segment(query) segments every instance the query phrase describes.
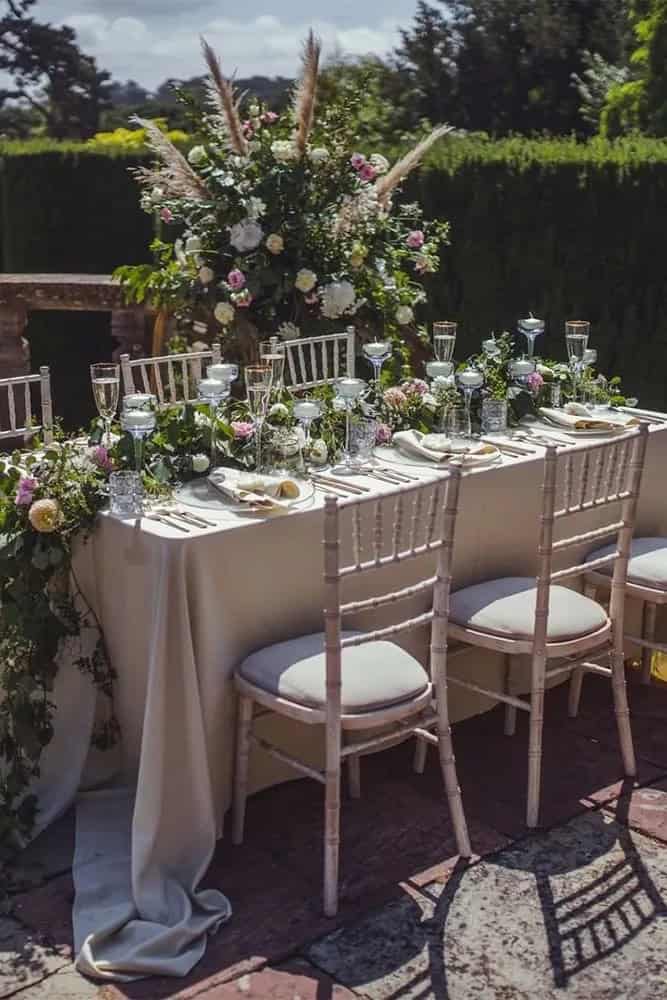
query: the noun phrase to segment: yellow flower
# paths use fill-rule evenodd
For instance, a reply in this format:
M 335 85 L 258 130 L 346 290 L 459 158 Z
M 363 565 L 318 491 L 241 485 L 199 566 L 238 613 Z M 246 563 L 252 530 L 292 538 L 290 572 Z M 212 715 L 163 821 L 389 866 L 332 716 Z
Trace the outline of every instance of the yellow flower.
M 310 292 L 314 287 L 317 281 L 317 275 L 313 272 L 307 269 L 300 269 L 296 276 L 295 285 L 297 289 L 304 293 Z
M 279 234 L 273 233 L 266 238 L 265 244 L 270 253 L 275 255 L 281 253 L 284 248 L 284 240 Z
M 35 530 L 42 533 L 50 533 L 56 531 L 60 525 L 62 520 L 62 514 L 58 502 L 52 499 L 43 499 L 34 502 L 30 507 L 28 515 L 30 523 Z

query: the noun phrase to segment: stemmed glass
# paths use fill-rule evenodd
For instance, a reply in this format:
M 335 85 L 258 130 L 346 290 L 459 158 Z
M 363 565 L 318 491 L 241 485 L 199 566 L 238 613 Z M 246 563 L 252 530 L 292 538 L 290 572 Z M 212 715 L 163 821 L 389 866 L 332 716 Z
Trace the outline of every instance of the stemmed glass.
M 566 321 L 565 328 L 566 344 L 569 362 L 572 375 L 573 397 L 576 401 L 578 393 L 578 387 L 590 333 L 590 323 L 586 321 Z
M 297 420 L 303 429 L 305 442 L 304 446 L 305 462 L 306 472 L 310 463 L 308 458 L 310 445 L 310 439 L 312 422 L 320 416 L 322 406 L 320 401 L 312 398 L 298 399 L 294 404 L 293 409 L 294 416 Z
M 481 388 L 484 383 L 484 378 L 482 373 L 477 369 L 469 367 L 458 373 L 457 378 L 458 384 L 463 389 L 466 420 L 466 430 L 468 439 L 472 439 L 471 404 L 472 396 L 475 390 Z
M 452 361 L 454 353 L 457 333 L 457 323 L 448 321 L 433 323 L 433 340 L 434 352 L 436 360 L 443 362 L 448 362 Z
M 273 383 L 273 368 L 268 365 L 247 366 L 244 371 L 248 405 L 253 420 L 255 435 L 256 459 L 256 471 L 261 473 L 261 442 L 262 430 L 271 394 Z
M 528 318 L 519 320 L 518 323 L 518 330 L 526 337 L 527 345 L 527 358 L 532 359 L 534 355 L 535 339 L 544 332 L 545 324 L 543 320 L 534 317 L 531 311 Z
M 337 467 L 336 471 L 343 473 L 352 473 L 356 472 L 351 452 L 350 442 L 351 426 L 351 413 L 356 401 L 366 389 L 366 383 L 360 379 L 345 377 L 336 380 L 334 385 L 337 396 L 344 404 L 346 413 L 346 425 L 345 442 L 342 465 Z
M 272 371 L 272 388 L 278 391 L 283 388 L 284 380 L 284 371 L 286 356 L 286 349 L 284 343 L 280 341 L 276 335 L 267 340 L 260 341 L 259 348 L 259 355 L 261 365 L 270 367 Z
M 93 364 L 90 369 L 93 394 L 97 410 L 104 423 L 104 437 L 106 446 L 111 447 L 111 424 L 118 406 L 120 390 L 120 369 L 118 364 L 101 364 Z
M 211 471 L 217 466 L 217 436 L 216 432 L 217 410 L 222 400 L 230 395 L 230 384 L 215 378 L 208 377 L 205 379 L 201 379 L 198 386 L 198 395 L 201 400 L 208 405 L 209 409 L 211 425 L 211 440 L 210 445 L 211 449 L 210 462 Z
M 364 344 L 362 350 L 364 355 L 371 364 L 373 368 L 375 389 L 376 393 L 379 393 L 381 370 L 384 363 L 391 357 L 392 349 L 392 345 L 390 339 L 377 339 Z
M 134 443 L 135 468 L 137 472 L 141 471 L 143 464 L 143 441 L 155 429 L 156 421 L 155 407 L 157 402 L 155 396 L 150 394 L 135 393 L 124 396 L 123 401 L 123 409 L 121 415 L 121 427 L 133 437 Z

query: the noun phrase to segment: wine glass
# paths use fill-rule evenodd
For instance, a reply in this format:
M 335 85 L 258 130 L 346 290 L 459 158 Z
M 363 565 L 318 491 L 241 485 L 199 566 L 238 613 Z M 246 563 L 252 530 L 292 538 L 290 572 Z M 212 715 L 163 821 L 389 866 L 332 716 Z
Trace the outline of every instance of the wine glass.
M 210 462 L 211 471 L 217 464 L 217 436 L 216 432 L 217 410 L 223 398 L 228 397 L 230 391 L 229 384 L 214 378 L 208 377 L 199 381 L 198 388 L 198 397 L 209 406 L 211 429 L 211 440 L 210 445 L 211 449 Z
M 244 372 L 248 406 L 253 419 L 255 431 L 256 463 L 256 471 L 261 473 L 261 442 L 262 430 L 267 411 L 273 384 L 273 368 L 269 365 L 258 365 L 256 366 L 247 366 Z
M 121 415 L 121 427 L 134 438 L 135 470 L 140 473 L 143 463 L 143 444 L 145 437 L 155 429 L 156 423 L 155 407 L 157 402 L 155 396 L 150 394 L 136 393 L 123 396 L 123 407 Z
M 362 350 L 364 355 L 373 367 L 375 388 L 376 393 L 379 392 L 381 370 L 384 363 L 391 357 L 392 349 L 392 345 L 390 339 L 377 339 L 364 344 Z
M 481 388 L 484 383 L 484 379 L 483 375 L 479 370 L 472 367 L 468 367 L 457 374 L 457 380 L 459 385 L 463 391 L 466 417 L 466 430 L 468 439 L 472 439 L 471 404 L 472 396 L 475 390 Z
M 586 321 L 566 321 L 565 329 L 566 344 L 569 362 L 572 375 L 573 397 L 576 402 L 580 375 L 582 370 L 590 332 L 590 323 Z
M 294 404 L 293 411 L 295 417 L 303 429 L 305 441 L 304 448 L 304 458 L 306 470 L 308 470 L 309 462 L 308 458 L 309 454 L 311 428 L 312 422 L 321 415 L 322 404 L 319 400 L 311 398 L 298 399 Z
M 535 339 L 544 332 L 545 324 L 543 320 L 534 317 L 531 311 L 528 318 L 519 320 L 518 323 L 518 330 L 526 337 L 527 345 L 527 358 L 532 359 L 534 355 Z
M 335 380 L 334 386 L 337 396 L 344 404 L 346 413 L 346 426 L 345 441 L 342 464 L 335 469 L 339 472 L 350 474 L 356 471 L 352 458 L 350 444 L 351 422 L 351 413 L 356 401 L 366 389 L 366 384 L 363 380 L 349 377 L 344 377 Z
M 111 423 L 117 410 L 120 391 L 120 369 L 118 364 L 92 364 L 90 370 L 93 395 L 97 410 L 104 423 L 104 438 L 107 449 L 111 444 Z
M 436 360 L 443 362 L 448 362 L 452 360 L 454 354 L 457 332 L 457 323 L 448 321 L 433 323 L 433 336 L 434 352 Z
M 260 364 L 263 366 L 269 366 L 272 370 L 272 388 L 279 391 L 283 386 L 286 349 L 284 343 L 280 341 L 276 335 L 267 340 L 260 341 L 259 350 Z

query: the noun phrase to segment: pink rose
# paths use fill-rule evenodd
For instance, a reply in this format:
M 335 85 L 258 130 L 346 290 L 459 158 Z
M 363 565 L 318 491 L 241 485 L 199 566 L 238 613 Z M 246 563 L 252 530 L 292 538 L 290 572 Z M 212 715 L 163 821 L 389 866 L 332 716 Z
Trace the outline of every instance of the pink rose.
M 252 436 L 254 432 L 254 426 L 252 422 L 238 421 L 231 421 L 231 427 L 234 433 L 235 440 L 246 440 Z
M 278 114 L 272 111 L 265 111 L 261 116 L 261 121 L 265 124 L 273 124 L 279 118 Z
M 232 269 L 227 276 L 227 281 L 230 287 L 234 290 L 240 290 L 246 285 L 246 279 L 244 273 L 238 269 Z
M 15 502 L 16 506 L 31 506 L 34 492 L 37 488 L 38 484 L 37 480 L 31 477 L 22 477 L 19 482 Z
M 382 423 L 377 426 L 376 433 L 376 445 L 386 445 L 390 444 L 393 436 L 391 428 L 386 424 Z
M 425 241 L 425 236 L 422 230 L 417 230 L 410 232 L 407 238 L 407 245 L 413 249 L 420 249 L 423 245 Z
M 171 223 L 174 217 L 172 212 L 169 208 L 163 207 L 160 211 L 160 217 L 163 222 L 167 223 Z
M 543 375 L 536 371 L 528 375 L 526 381 L 527 386 L 532 393 L 537 394 L 542 387 L 544 383 Z
M 401 389 L 396 387 L 389 387 L 383 394 L 383 400 L 388 407 L 399 409 L 407 403 L 407 397 Z
M 377 172 L 375 168 L 369 163 L 365 163 L 358 171 L 359 177 L 363 180 L 369 182 L 373 181 L 377 177 Z
M 355 170 L 359 170 L 367 163 L 365 156 L 359 153 L 356 153 L 351 156 L 350 161 L 352 166 Z

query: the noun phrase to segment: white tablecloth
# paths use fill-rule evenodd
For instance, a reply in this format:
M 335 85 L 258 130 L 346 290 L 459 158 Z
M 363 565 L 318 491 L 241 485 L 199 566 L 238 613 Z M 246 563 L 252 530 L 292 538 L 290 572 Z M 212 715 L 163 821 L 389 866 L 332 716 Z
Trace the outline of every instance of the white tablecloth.
M 75 942 L 80 970 L 99 976 L 183 974 L 203 955 L 206 934 L 230 914 L 223 893 L 195 891 L 214 851 L 230 801 L 233 764 L 235 698 L 231 678 L 236 665 L 254 648 L 322 628 L 322 499 L 318 495 L 312 508 L 266 519 L 226 512 L 211 515 L 219 526 L 186 535 L 163 524 L 143 520 L 140 526 L 101 516 L 94 537 L 77 558 L 77 577 L 98 612 L 117 674 L 116 707 L 122 731 L 122 760 L 117 781 L 122 788 L 87 793 L 80 802 L 75 863 Z M 497 576 L 535 574 L 542 454 L 529 458 L 504 458 L 502 463 L 464 476 L 455 549 L 454 588 Z M 665 473 L 667 466 L 667 426 L 651 430 L 638 524 L 641 534 L 666 534 Z M 271 735 L 318 763 L 323 734 L 287 720 L 269 720 Z M 482 679 L 486 687 L 502 684 L 500 657 L 477 650 L 452 662 L 452 672 Z M 253 790 L 296 776 L 265 755 L 256 754 L 250 763 Z M 65 745 L 55 743 L 49 754 L 49 776 L 57 774 L 58 758 L 69 757 L 68 779 L 62 783 L 61 805 L 68 803 L 84 760 L 81 751 L 73 761 Z M 451 697 L 453 720 L 487 709 L 493 702 L 453 687 Z M 427 636 L 413 635 L 410 647 L 426 662 Z M 92 713 L 89 704 L 78 728 L 84 730 Z M 57 797 L 51 780 L 51 815 Z

